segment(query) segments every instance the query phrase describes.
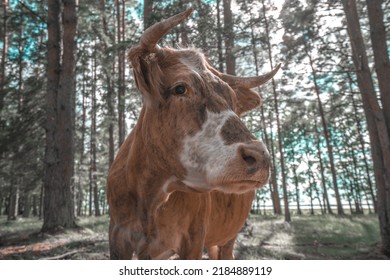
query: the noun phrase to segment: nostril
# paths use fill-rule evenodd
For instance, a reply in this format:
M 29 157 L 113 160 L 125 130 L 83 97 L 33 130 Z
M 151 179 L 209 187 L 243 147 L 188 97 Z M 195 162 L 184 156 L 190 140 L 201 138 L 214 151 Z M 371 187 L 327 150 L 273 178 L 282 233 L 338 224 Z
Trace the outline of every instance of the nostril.
M 255 173 L 258 169 L 259 168 L 258 163 L 258 158 L 256 155 L 256 153 L 257 151 L 250 149 L 244 147 L 241 151 L 241 156 L 246 165 L 248 174 L 252 174 Z
M 256 159 L 254 157 L 250 156 L 243 155 L 243 159 L 246 163 L 248 166 L 248 167 L 252 166 L 256 164 Z

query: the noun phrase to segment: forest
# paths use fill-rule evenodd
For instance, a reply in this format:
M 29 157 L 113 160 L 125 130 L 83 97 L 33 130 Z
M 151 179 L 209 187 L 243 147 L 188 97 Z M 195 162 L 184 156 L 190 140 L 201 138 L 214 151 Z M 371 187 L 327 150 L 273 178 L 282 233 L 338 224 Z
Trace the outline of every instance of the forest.
M 42 223 L 41 232 L 54 232 L 60 228 L 75 228 L 79 217 L 109 215 L 106 193 L 106 180 L 109 169 L 119 148 L 136 123 L 142 104 L 127 57 L 128 49 L 137 44 L 144 30 L 154 23 L 192 7 L 194 12 L 188 21 L 166 35 L 160 45 L 178 47 L 195 47 L 204 53 L 215 68 L 222 72 L 239 76 L 255 76 L 267 72 L 281 62 L 282 67 L 272 81 L 257 89 L 263 100 L 263 105 L 243 116 L 244 123 L 257 138 L 263 140 L 271 153 L 273 165 L 269 184 L 257 190 L 251 213 L 258 215 L 276 215 L 288 222 L 301 215 L 377 216 L 381 252 L 390 257 L 390 30 L 390 0 L 384 0 L 178 0 L 174 1 L 126 0 L 1 0 L 0 28 L 0 216 L 9 221 L 36 216 Z

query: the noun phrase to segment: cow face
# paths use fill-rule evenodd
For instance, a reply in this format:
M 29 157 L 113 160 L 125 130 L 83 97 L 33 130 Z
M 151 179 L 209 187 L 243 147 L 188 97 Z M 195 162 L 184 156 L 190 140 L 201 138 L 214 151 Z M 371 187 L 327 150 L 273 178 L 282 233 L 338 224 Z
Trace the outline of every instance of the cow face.
M 267 182 L 270 172 L 270 158 L 266 147 L 253 136 L 239 119 L 240 115 L 260 105 L 261 101 L 259 95 L 250 89 L 263 83 L 274 75 L 277 69 L 264 76 L 245 79 L 222 74 L 210 66 L 204 56 L 195 49 L 179 49 L 161 48 L 156 45 L 160 37 L 153 34 L 160 28 L 158 33 L 165 34 L 171 27 L 179 19 L 183 20 L 187 15 L 188 11 L 155 25 L 146 31 L 139 46 L 132 49 L 129 54 L 133 67 L 136 83 L 144 98 L 144 113 L 140 119 L 143 138 L 156 162 L 160 162 L 160 168 L 170 177 L 164 185 L 166 193 L 174 190 L 191 191 L 203 191 L 218 190 L 229 193 L 241 193 L 259 187 Z

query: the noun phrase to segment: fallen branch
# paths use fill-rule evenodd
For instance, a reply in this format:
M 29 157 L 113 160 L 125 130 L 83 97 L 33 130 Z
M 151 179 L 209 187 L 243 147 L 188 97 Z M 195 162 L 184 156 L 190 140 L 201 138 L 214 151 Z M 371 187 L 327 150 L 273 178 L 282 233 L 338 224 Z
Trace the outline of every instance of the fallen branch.
M 71 251 L 61 255 L 45 258 L 40 259 L 42 260 L 56 260 L 61 259 L 68 256 L 84 251 L 85 250 L 73 250 L 75 251 Z

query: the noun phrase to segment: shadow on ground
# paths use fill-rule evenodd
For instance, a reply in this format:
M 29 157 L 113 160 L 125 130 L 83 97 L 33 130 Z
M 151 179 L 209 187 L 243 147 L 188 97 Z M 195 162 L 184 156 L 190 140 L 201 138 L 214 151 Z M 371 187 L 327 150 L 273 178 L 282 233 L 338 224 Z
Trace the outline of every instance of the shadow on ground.
M 284 260 L 293 259 L 297 260 L 318 259 L 324 260 L 353 259 L 373 260 L 388 259 L 380 251 L 379 245 L 380 243 L 378 222 L 376 215 L 353 216 L 341 217 L 329 215 L 305 216 L 294 216 L 291 223 L 284 222 L 283 217 L 270 215 L 266 216 L 251 215 L 237 239 L 235 247 L 235 255 L 237 259 L 245 260 L 250 259 L 271 259 Z M 97 259 L 102 260 L 109 259 L 108 240 L 108 217 L 82 217 L 77 222 L 80 228 L 72 230 L 64 230 L 56 234 L 43 234 L 39 232 L 43 222 L 33 218 L 8 222 L 4 217 L 0 217 L 0 259 L 17 260 L 54 259 L 73 259 L 92 260 Z M 202 258 L 207 259 L 206 253 Z

